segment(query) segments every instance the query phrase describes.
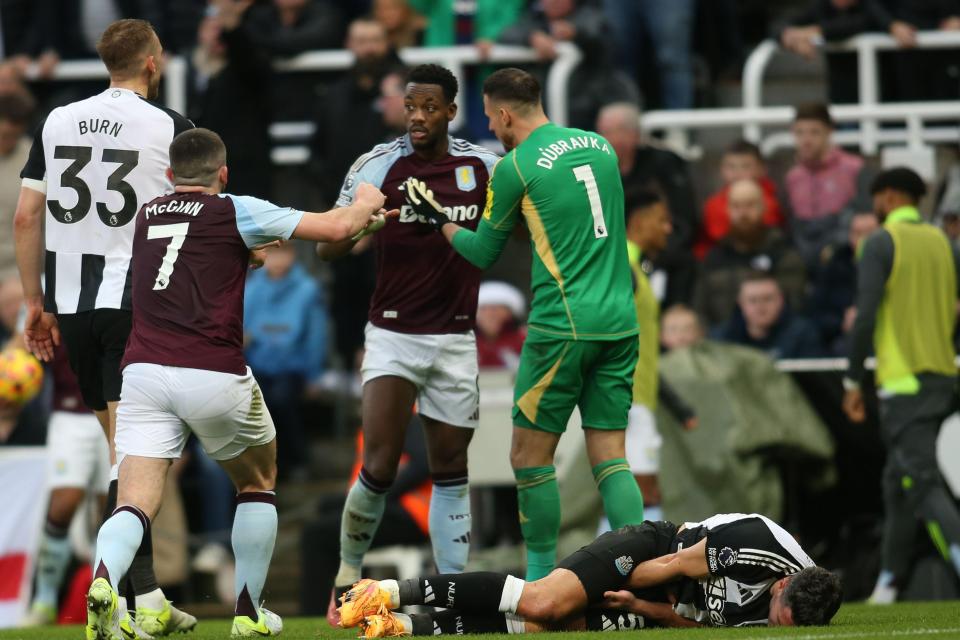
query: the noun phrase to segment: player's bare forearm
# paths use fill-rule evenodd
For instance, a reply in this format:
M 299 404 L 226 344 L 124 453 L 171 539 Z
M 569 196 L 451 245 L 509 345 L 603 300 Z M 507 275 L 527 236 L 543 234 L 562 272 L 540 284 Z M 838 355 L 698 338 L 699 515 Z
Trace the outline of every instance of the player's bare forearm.
M 42 217 L 45 205 L 45 194 L 27 187 L 22 186 L 14 219 L 14 234 L 16 259 L 21 278 L 25 299 L 38 301 L 42 299 L 42 286 L 41 282 L 43 247 Z
M 464 230 L 464 228 L 456 224 L 451 222 L 443 226 L 442 232 L 447 241 L 453 244 L 453 237 L 459 232 Z
M 677 552 L 648 560 L 641 563 L 631 572 L 627 587 L 632 588 L 645 588 L 667 583 L 682 577 L 698 578 L 706 576 L 709 572 L 705 555 L 706 538 L 694 545 Z
M 357 243 L 352 237 L 338 242 L 318 242 L 316 246 L 316 253 L 321 260 L 328 261 L 332 261 L 340 258 L 348 254 Z

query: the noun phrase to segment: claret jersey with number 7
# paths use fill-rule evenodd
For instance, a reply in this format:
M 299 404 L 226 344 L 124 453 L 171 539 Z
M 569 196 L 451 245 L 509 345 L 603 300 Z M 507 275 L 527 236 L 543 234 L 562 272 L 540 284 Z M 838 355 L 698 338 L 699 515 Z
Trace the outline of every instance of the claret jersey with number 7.
M 455 249 L 476 265 L 484 269 L 495 261 L 520 215 L 530 231 L 533 248 L 532 283 L 533 297 L 529 319 L 530 334 L 569 340 L 616 340 L 638 333 L 626 244 L 623 189 L 615 153 L 607 141 L 596 133 L 549 124 L 536 128 L 523 143 L 505 155 L 495 166 L 489 184 L 485 210 L 476 233 L 460 231 L 452 239 Z

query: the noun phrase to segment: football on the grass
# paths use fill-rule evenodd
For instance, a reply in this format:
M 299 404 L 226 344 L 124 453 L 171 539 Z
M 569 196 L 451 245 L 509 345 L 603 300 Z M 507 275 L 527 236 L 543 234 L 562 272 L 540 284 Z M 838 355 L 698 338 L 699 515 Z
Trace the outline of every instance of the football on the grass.
M 44 372 L 41 363 L 32 355 L 23 349 L 15 348 L 0 352 L 0 403 L 10 406 L 19 406 L 28 402 L 37 395 L 42 385 Z

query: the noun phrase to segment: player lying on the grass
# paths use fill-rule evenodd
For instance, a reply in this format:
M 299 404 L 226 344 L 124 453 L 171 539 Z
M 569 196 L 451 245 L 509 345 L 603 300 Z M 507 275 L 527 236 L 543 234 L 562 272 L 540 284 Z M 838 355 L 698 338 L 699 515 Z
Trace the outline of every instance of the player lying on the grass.
M 530 583 L 509 575 L 487 572 L 442 575 L 410 580 L 360 581 L 344 597 L 340 612 L 343 626 L 362 625 L 365 637 L 447 633 L 526 632 L 585 628 L 591 630 L 653 626 L 791 626 L 827 624 L 839 608 L 842 594 L 838 577 L 814 563 L 789 533 L 763 515 L 723 514 L 678 527 L 670 522 L 648 522 L 606 533 L 562 561 L 547 577 Z M 455 611 L 407 616 L 389 611 L 405 605 L 427 605 Z
M 116 447 L 119 466 L 118 507 L 100 529 L 96 545 L 95 578 L 88 592 L 88 622 L 98 640 L 123 640 L 116 590 L 161 503 L 163 488 L 172 460 L 179 457 L 191 432 L 230 476 L 238 492 L 232 536 L 236 565 L 236 606 L 231 635 L 235 637 L 276 636 L 283 628 L 279 617 L 260 606 L 259 600 L 268 570 L 277 531 L 276 496 L 276 432 L 258 386 L 244 360 L 242 327 L 244 286 L 250 250 L 278 240 L 340 241 L 372 229 L 383 221 L 384 194 L 369 184 L 360 185 L 352 204 L 323 214 L 301 212 L 254 198 L 223 193 L 227 180 L 226 151 L 221 139 L 209 129 L 192 129 L 177 136 L 170 145 L 170 177 L 176 191 L 145 204 L 137 219 L 133 243 L 132 282 L 133 327 L 122 362 L 122 393 L 117 415 Z

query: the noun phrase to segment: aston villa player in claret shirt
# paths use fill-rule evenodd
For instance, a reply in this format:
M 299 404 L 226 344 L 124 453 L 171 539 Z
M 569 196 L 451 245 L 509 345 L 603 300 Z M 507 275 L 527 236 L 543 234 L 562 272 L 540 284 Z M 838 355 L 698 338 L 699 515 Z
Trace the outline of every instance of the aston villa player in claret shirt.
M 366 182 L 382 189 L 389 208 L 399 208 L 401 213 L 372 238 L 378 276 L 365 333 L 365 353 L 362 365 L 364 441 L 377 446 L 365 448 L 360 476 L 350 490 L 344 510 L 340 540 L 340 568 L 333 586 L 340 592 L 360 579 L 361 562 L 379 526 L 386 498 L 396 474 L 405 432 L 415 401 L 425 428 L 433 485 L 429 524 L 436 564 L 441 572 L 462 572 L 468 555 L 471 524 L 467 470 L 467 449 L 478 420 L 477 353 L 473 329 L 481 271 L 457 254 L 442 237 L 431 230 L 405 203 L 402 185 L 411 176 L 427 180 L 442 196 L 451 220 L 475 230 L 484 207 L 488 177 L 498 157 L 490 151 L 448 135 L 448 128 L 456 113 L 457 82 L 451 72 L 436 65 L 420 65 L 409 72 L 404 94 L 407 134 L 390 143 L 379 145 L 357 159 L 346 176 L 337 205 L 344 206 L 353 200 L 357 184 Z M 318 245 L 318 255 L 329 261 L 345 254 L 354 246 L 352 242 Z M 327 620 L 336 625 L 333 606 Z

